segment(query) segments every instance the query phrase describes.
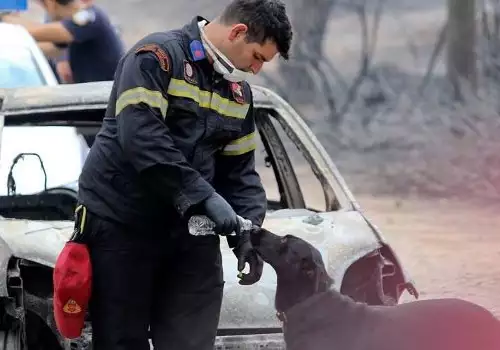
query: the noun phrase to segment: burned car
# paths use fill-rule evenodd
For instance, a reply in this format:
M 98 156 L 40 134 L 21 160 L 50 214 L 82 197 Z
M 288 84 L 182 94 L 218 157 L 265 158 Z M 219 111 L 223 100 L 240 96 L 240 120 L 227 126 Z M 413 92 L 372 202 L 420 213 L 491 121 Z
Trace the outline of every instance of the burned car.
M 69 349 L 88 348 L 91 331 L 90 321 L 81 338 L 74 340 L 62 339 L 55 326 L 52 308 L 52 270 L 59 252 L 72 233 L 78 175 L 87 153 L 100 127 L 112 85 L 111 81 L 35 88 L 23 88 L 0 91 L 1 168 L 0 179 L 5 185 L 0 197 L 0 299 L 1 325 L 0 348 L 8 350 L 28 349 Z M 309 240 L 321 251 L 337 289 L 356 300 L 373 304 L 395 304 L 405 290 L 417 297 L 417 293 L 394 251 L 375 226 L 366 218 L 331 159 L 304 121 L 290 105 L 274 92 L 261 86 L 252 86 L 259 139 L 256 155 L 256 163 L 268 196 L 268 212 L 263 226 L 278 234 L 293 234 Z M 237 282 L 236 258 L 224 242 L 222 243 L 225 289 L 216 345 L 217 349 L 284 348 L 281 325 L 274 311 L 275 271 L 266 264 L 261 280 L 253 286 L 240 286 Z M 30 166 L 25 166 L 30 157 Z

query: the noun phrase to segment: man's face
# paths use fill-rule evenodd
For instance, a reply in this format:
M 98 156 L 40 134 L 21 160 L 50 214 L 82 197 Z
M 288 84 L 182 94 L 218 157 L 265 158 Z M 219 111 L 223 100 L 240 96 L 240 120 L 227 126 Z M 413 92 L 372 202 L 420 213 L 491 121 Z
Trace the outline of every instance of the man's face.
M 246 38 L 247 28 L 246 24 L 236 24 L 230 29 L 228 37 L 224 42 L 224 46 L 221 50 L 233 64 L 238 69 L 255 73 L 256 74 L 261 70 L 264 63 L 272 60 L 278 52 L 276 44 L 269 40 L 262 44 L 255 42 L 247 42 Z

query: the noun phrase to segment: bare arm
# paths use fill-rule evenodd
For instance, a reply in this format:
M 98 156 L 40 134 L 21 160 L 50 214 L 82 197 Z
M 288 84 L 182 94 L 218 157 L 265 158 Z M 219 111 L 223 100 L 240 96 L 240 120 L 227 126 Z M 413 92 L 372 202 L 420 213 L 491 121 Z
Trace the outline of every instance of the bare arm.
M 33 37 L 36 41 L 43 42 L 70 43 L 74 40 L 73 35 L 63 26 L 61 22 L 40 23 L 27 19 L 15 14 L 10 14 L 2 16 L 2 21 L 6 23 L 17 24 L 23 26 Z

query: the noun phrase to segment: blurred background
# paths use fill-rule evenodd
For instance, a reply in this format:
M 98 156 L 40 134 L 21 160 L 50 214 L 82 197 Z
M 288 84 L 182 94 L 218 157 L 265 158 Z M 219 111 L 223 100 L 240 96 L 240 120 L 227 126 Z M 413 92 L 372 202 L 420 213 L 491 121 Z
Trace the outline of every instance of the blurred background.
M 253 82 L 266 85 L 277 91 L 299 110 L 333 157 L 355 192 L 410 194 L 421 193 L 442 197 L 470 196 L 494 199 L 500 196 L 500 170 L 498 98 L 500 39 L 500 1 L 448 0 L 286 0 L 295 31 L 293 53 L 289 63 L 278 59 L 264 69 L 264 73 Z M 126 44 L 130 46 L 149 32 L 167 30 L 181 26 L 197 14 L 212 18 L 227 4 L 225 0 L 165 1 L 141 0 L 96 0 L 96 4 L 104 8 L 121 31 Z M 30 3 L 30 15 L 44 17 L 36 3 Z
M 423 296 L 462 296 L 487 306 L 500 316 L 500 267 L 500 225 L 498 200 L 500 196 L 500 79 L 500 0 L 286 0 L 295 33 L 292 57 L 288 63 L 276 58 L 253 83 L 265 85 L 277 91 L 297 109 L 326 148 L 358 200 L 395 247 Z M 96 4 L 106 10 L 120 30 L 129 47 L 146 34 L 182 26 L 197 14 L 212 19 L 229 1 L 131 0 L 95 0 Z M 27 16 L 43 19 L 43 11 L 32 2 Z M 314 187 L 304 168 L 303 187 Z M 313 201 L 321 201 L 312 190 L 303 192 Z M 300 164 L 300 153 L 296 159 Z

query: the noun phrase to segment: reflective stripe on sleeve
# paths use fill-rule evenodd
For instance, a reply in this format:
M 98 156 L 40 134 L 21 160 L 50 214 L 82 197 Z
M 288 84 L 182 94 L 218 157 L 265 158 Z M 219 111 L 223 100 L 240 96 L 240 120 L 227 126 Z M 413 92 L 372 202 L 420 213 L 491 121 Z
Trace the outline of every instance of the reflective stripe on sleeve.
M 248 152 L 252 151 L 256 149 L 256 133 L 252 131 L 252 133 L 238 139 L 230 143 L 222 150 L 222 154 L 228 156 L 234 156 L 241 155 Z
M 168 100 L 163 96 L 161 92 L 152 90 L 142 87 L 136 87 L 125 91 L 119 96 L 116 102 L 115 113 L 116 117 L 122 110 L 128 106 L 135 105 L 143 103 L 151 107 L 160 109 L 161 114 L 164 120 L 165 119 L 168 107 Z

